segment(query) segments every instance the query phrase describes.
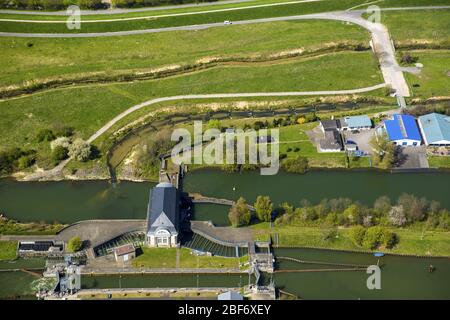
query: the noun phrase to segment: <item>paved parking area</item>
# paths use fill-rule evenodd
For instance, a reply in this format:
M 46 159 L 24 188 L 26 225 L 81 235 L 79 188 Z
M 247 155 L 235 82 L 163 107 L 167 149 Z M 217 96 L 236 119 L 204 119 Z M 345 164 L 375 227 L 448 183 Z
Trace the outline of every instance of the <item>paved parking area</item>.
M 358 149 L 365 152 L 365 153 L 372 154 L 373 151 L 370 145 L 370 141 L 374 135 L 375 133 L 375 129 L 371 129 L 367 130 L 362 130 L 358 132 L 360 133 L 353 133 L 350 131 L 344 131 L 343 134 L 346 140 L 351 140 L 355 142 L 358 146 Z
M 421 146 L 419 147 L 407 147 L 401 148 L 401 152 L 398 157 L 399 159 L 398 168 L 407 169 L 429 168 L 426 151 L 426 146 Z

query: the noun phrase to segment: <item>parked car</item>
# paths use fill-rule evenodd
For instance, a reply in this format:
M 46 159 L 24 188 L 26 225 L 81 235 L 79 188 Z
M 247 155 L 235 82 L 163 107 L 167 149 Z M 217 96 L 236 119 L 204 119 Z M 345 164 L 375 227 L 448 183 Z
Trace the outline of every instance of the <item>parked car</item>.
M 347 140 L 346 143 L 348 144 L 352 144 L 356 145 L 357 143 L 355 141 L 351 140 Z
M 355 134 L 359 134 L 361 132 L 358 130 L 352 130 L 351 133 Z

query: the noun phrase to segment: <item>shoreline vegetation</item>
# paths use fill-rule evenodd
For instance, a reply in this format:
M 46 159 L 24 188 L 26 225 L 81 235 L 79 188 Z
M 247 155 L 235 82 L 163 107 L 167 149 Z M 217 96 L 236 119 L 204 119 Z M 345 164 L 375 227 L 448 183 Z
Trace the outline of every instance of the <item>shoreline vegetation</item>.
M 450 210 L 441 208 L 438 202 L 416 197 L 408 194 L 402 194 L 394 204 L 387 196 L 379 197 L 370 208 L 352 200 L 344 198 L 330 199 L 324 199 L 319 203 L 314 205 L 305 199 L 300 202 L 300 206 L 296 208 L 286 202 L 273 210 L 270 219 L 261 219 L 259 212 L 262 208 L 258 204 L 260 196 L 255 204 L 256 212 L 262 222 L 251 225 L 256 239 L 266 241 L 269 236 L 275 246 L 323 248 L 341 249 L 361 251 L 379 251 L 402 254 L 450 256 Z M 265 209 L 272 208 L 271 201 L 267 196 L 266 204 Z

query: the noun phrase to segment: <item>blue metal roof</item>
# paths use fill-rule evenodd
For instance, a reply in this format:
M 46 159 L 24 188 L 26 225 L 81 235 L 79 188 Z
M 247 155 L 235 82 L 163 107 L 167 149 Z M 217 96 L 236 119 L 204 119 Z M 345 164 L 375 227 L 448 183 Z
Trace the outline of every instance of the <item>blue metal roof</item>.
M 450 117 L 440 114 L 436 113 L 433 113 L 422 116 L 420 116 L 418 120 L 419 120 L 422 130 L 422 132 L 428 144 L 432 144 L 439 141 L 445 140 L 450 141 Z
M 410 115 L 403 115 L 395 114 L 392 120 L 385 120 L 384 124 L 389 138 L 392 141 L 407 139 L 412 140 L 421 141 L 421 136 L 416 122 L 414 117 Z
M 361 115 L 359 116 L 353 116 L 345 117 L 345 119 L 344 119 L 347 125 L 352 128 L 357 127 L 371 127 L 372 125 L 372 123 L 370 119 L 367 115 Z

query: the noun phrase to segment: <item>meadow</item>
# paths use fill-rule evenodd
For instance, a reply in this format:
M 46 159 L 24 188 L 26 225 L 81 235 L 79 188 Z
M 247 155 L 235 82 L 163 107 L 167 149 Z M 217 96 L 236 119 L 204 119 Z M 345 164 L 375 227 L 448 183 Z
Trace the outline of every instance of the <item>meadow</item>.
M 213 68 L 186 75 L 170 77 L 164 79 L 115 84 L 101 84 L 57 89 L 0 102 L 0 132 L 0 145 L 5 148 L 19 146 L 26 148 L 37 147 L 36 134 L 40 129 L 52 127 L 56 124 L 74 127 L 79 136 L 87 138 L 117 114 L 134 105 L 146 100 L 158 97 L 186 94 L 293 91 L 326 90 L 340 90 L 365 87 L 383 83 L 376 62 L 371 52 L 344 52 L 306 59 L 293 59 L 256 67 L 244 64 Z
M 360 27 L 332 21 L 293 21 L 234 26 L 227 28 L 216 28 L 194 31 L 181 31 L 109 38 L 98 38 L 84 39 L 80 38 L 54 39 L 0 38 L 0 60 L 9 62 L 0 66 L 0 87 L 57 78 L 70 79 L 102 75 L 106 76 L 119 72 L 132 74 L 141 70 L 147 70 L 172 65 L 187 65 L 214 57 L 225 58 L 241 58 L 276 54 L 302 48 L 307 52 L 341 44 L 368 45 L 369 33 Z M 339 39 L 336 39 L 335 33 L 339 33 Z

